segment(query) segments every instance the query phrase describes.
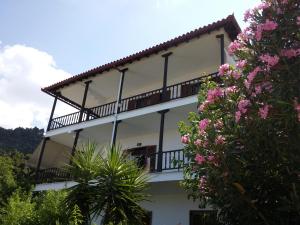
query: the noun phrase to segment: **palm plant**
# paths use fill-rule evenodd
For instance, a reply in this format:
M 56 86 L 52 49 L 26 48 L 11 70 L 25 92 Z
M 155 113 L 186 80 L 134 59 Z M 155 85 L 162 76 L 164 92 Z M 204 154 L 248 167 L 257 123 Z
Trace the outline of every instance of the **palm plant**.
M 76 204 L 80 209 L 87 225 L 90 221 L 90 215 L 101 216 L 103 225 L 131 225 L 142 224 L 143 219 L 146 215 L 145 210 L 138 204 L 142 201 L 147 200 L 147 196 L 144 192 L 147 187 L 147 182 L 148 178 L 144 171 L 139 168 L 134 161 L 128 159 L 119 146 L 115 146 L 108 148 L 100 154 L 96 152 L 96 145 L 89 143 L 85 148 L 75 154 L 69 167 L 69 170 L 78 184 L 72 187 L 67 198 L 67 204 L 71 206 Z
M 148 178 L 144 171 L 137 166 L 136 162 L 132 160 L 128 160 L 127 156 L 122 152 L 120 146 L 109 148 L 106 158 L 102 158 L 103 162 L 95 183 L 95 203 L 93 206 L 93 212 L 97 215 L 102 215 L 103 220 L 102 221 L 103 225 L 113 224 L 128 225 L 126 224 L 134 225 L 136 224 L 141 225 L 143 219 L 146 215 L 144 210 L 138 203 L 147 200 L 147 196 L 144 192 L 147 187 L 147 182 Z
M 90 208 L 94 200 L 94 196 L 93 192 L 95 189 L 89 183 L 96 178 L 99 172 L 101 166 L 103 162 L 99 154 L 96 150 L 96 144 L 89 142 L 76 151 L 75 155 L 71 157 L 71 164 L 66 166 L 66 168 L 71 175 L 74 181 L 78 184 L 70 188 L 68 194 L 66 198 L 66 203 L 70 211 L 67 213 L 71 214 L 74 207 L 78 206 L 81 212 L 85 224 L 89 224 L 90 220 L 91 213 Z

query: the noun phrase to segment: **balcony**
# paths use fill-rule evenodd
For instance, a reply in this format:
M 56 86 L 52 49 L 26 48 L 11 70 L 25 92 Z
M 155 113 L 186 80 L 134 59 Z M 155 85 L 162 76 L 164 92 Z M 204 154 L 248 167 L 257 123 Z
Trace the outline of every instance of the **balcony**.
M 214 79 L 217 79 L 217 73 L 213 73 L 206 76 L 201 76 L 201 77 L 179 83 L 173 85 L 167 86 L 165 93 L 163 97 L 163 88 L 158 89 L 147 92 L 126 98 L 122 99 L 119 105 L 118 112 L 119 113 L 125 112 L 149 106 L 166 102 L 195 95 L 199 92 L 200 86 L 208 76 Z M 50 122 L 49 130 L 53 130 L 87 121 L 88 121 L 112 115 L 115 113 L 116 105 L 116 100 L 102 105 L 90 108 L 84 108 L 81 120 L 80 119 L 80 111 L 66 115 L 55 118 L 53 118 Z
M 188 160 L 184 154 L 183 149 L 177 149 L 179 150 L 163 151 L 162 155 L 157 152 L 152 154 L 142 154 L 135 158 L 136 161 L 139 167 L 143 168 L 151 173 L 165 172 L 176 171 L 180 171 L 184 166 L 184 165 L 188 164 Z M 63 169 L 59 168 L 49 168 L 38 171 L 36 182 L 38 184 L 42 183 L 59 182 L 65 181 L 72 180 L 71 176 L 68 172 Z M 160 155 L 162 156 L 161 166 L 159 161 Z

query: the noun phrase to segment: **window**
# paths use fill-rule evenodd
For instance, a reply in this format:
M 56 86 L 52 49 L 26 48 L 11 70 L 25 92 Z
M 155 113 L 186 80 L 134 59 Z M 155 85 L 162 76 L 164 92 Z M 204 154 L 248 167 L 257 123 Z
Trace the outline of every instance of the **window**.
M 190 225 L 218 225 L 217 218 L 217 212 L 212 210 L 196 210 L 194 211 L 190 211 Z

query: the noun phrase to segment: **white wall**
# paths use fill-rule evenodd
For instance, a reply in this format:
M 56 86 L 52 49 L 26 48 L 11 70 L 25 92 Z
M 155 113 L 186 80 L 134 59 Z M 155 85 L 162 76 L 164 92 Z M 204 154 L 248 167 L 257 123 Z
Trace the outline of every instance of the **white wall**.
M 152 225 L 189 225 L 189 214 L 191 210 L 200 210 L 197 203 L 187 199 L 187 195 L 177 182 L 163 182 L 156 184 L 152 184 L 149 191 L 151 196 L 148 202 L 141 203 L 141 206 L 147 210 L 152 212 Z M 100 224 L 100 218 L 94 220 L 96 224 Z
M 179 194 L 164 194 L 162 195 L 158 194 L 151 196 L 151 202 L 146 202 L 142 204 L 144 208 L 152 212 L 152 225 L 189 225 L 189 210 L 198 210 L 198 205 L 191 200 L 187 200 L 187 196 L 184 192 Z
M 189 214 L 190 210 L 199 210 L 198 205 L 191 200 L 187 200 L 187 198 L 185 194 L 175 195 L 156 195 L 151 197 L 151 202 L 141 204 L 145 209 L 152 212 L 152 225 L 189 225 Z M 94 220 L 95 224 L 100 224 L 100 218 Z
M 140 133 L 142 134 L 134 136 L 133 136 L 126 138 L 121 139 L 117 139 L 117 142 L 120 143 L 124 150 L 125 149 L 137 147 L 137 143 L 142 143 L 142 146 L 153 145 L 157 145 L 158 148 L 159 138 L 159 131 L 145 134 Z M 165 129 L 164 134 L 164 136 L 163 151 L 174 150 L 180 149 L 183 148 L 183 144 L 180 141 L 180 136 L 178 130 L 169 130 Z

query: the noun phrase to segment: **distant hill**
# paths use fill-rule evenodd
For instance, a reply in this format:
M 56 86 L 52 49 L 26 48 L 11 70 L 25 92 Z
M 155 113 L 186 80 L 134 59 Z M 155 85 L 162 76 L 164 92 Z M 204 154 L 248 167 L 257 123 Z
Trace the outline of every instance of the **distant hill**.
M 33 128 L 24 128 L 20 127 L 15 129 L 7 129 L 0 127 L 0 150 L 17 150 L 24 153 L 32 153 L 40 142 L 43 136 L 44 130 L 42 129 L 38 129 L 37 127 Z

